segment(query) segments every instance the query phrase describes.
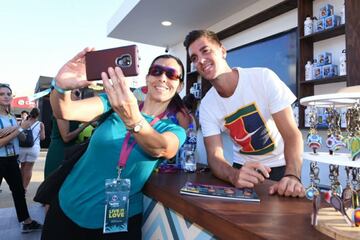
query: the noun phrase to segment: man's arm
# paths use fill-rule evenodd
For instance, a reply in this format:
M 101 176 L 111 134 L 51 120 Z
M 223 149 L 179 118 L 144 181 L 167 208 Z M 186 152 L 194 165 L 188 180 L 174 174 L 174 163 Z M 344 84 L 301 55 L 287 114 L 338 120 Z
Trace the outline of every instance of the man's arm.
M 236 169 L 231 166 L 226 160 L 224 156 L 223 149 L 223 145 L 221 135 L 212 135 L 214 136 L 204 137 L 204 141 L 206 149 L 208 162 L 211 169 L 215 176 L 234 185 L 236 187 L 253 187 L 257 184 L 264 181 L 265 179 L 263 176 L 269 177 L 270 168 L 265 166 L 258 162 L 248 162 L 240 169 Z M 257 170 L 261 170 L 260 174 Z
M 301 175 L 302 165 L 303 141 L 301 133 L 298 129 L 296 125 L 291 107 L 289 106 L 283 110 L 276 113 L 272 115 L 278 129 L 284 141 L 284 153 L 286 164 L 285 176 L 288 175 L 287 177 L 284 177 L 277 183 L 270 188 L 270 193 L 272 194 L 277 192 L 279 195 L 292 196 L 294 197 L 299 196 L 304 197 L 304 188 L 302 184 L 298 180 L 296 177 L 300 178 Z

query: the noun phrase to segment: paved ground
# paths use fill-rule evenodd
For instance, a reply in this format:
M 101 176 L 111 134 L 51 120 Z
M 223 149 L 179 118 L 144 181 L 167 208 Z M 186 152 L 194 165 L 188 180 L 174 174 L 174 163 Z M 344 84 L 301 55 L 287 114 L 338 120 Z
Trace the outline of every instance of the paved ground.
M 6 182 L 4 179 L 0 188 L 2 191 L 0 194 L 0 240 L 36 240 L 40 239 L 40 232 L 35 232 L 24 234 L 20 233 L 20 226 L 17 220 L 15 210 L 11 193 Z M 44 218 L 44 211 L 43 207 L 39 204 L 32 201 L 34 195 L 38 186 L 43 180 L 43 173 L 46 154 L 46 150 L 40 153 L 40 157 L 37 161 L 34 166 L 32 179 L 27 192 L 26 196 L 29 210 L 32 218 L 42 223 Z

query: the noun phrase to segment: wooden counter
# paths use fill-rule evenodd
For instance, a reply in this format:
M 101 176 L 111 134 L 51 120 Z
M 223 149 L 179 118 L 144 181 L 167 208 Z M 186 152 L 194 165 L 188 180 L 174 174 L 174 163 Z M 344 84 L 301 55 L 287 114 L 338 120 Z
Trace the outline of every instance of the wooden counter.
M 272 182 L 268 181 L 256 187 L 256 191 L 262 201 L 259 203 L 253 203 L 225 200 L 200 197 L 183 195 L 179 193 L 180 188 L 188 181 L 203 183 L 223 185 L 229 185 L 216 178 L 210 173 L 154 173 L 144 188 L 144 193 L 169 208 L 179 213 L 192 222 L 196 223 L 213 234 L 218 238 L 223 239 L 289 239 L 293 240 L 298 239 L 332 239 L 316 230 L 310 223 L 312 207 L 312 202 L 306 199 L 292 198 L 288 198 L 268 195 L 268 189 Z

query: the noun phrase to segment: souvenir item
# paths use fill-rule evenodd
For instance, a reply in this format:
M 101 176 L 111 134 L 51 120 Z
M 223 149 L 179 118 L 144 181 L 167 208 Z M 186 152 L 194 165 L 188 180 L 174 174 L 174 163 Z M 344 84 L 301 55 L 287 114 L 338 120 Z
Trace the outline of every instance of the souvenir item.
M 350 182 L 350 167 L 345 167 L 346 173 L 347 175 L 346 186 L 343 191 L 342 195 L 342 199 L 344 200 L 348 200 L 351 199 L 352 189 Z
M 330 164 L 329 167 L 329 178 L 331 183 L 331 187 L 332 195 L 338 195 L 340 198 L 342 195 L 342 187 L 338 179 L 339 173 L 339 167 L 338 165 Z
M 316 135 L 316 130 L 314 131 L 310 131 L 310 132 L 307 138 L 307 143 L 308 147 L 312 149 L 314 154 L 316 154 L 318 149 L 321 147 L 322 142 L 322 138 L 317 134 Z
M 313 203 L 313 211 L 311 217 L 311 222 L 313 226 L 316 226 L 318 221 L 316 220 L 318 220 L 317 215 L 320 207 L 321 201 L 321 196 L 320 194 L 316 194 L 315 196 L 314 194 Z
M 356 208 L 355 210 L 354 208 L 353 219 L 355 226 L 359 227 L 360 225 L 360 208 Z
M 347 147 L 351 152 L 351 156 L 353 160 L 359 159 L 360 157 L 360 104 L 356 102 L 356 104 L 347 110 L 346 115 L 347 131 L 347 135 L 348 135 L 346 139 Z
M 309 133 L 307 137 L 307 143 L 308 147 L 312 149 L 314 154 L 316 154 L 317 150 L 321 147 L 322 142 L 322 138 L 317 134 L 317 132 L 316 128 L 318 123 L 318 119 L 317 112 L 315 107 L 311 107 L 309 113 L 309 124 L 310 128 Z
M 331 155 L 336 151 L 337 151 L 342 147 L 346 147 L 346 145 L 342 140 L 341 142 L 340 137 L 336 137 L 333 135 L 331 135 L 327 138 L 326 143 L 326 144 L 329 149 L 330 156 Z
M 310 200 L 313 200 L 314 196 L 318 195 L 320 194 L 320 190 L 318 189 L 318 185 L 320 181 L 318 175 L 319 177 L 319 169 L 316 162 L 311 162 L 310 165 L 310 183 L 309 187 L 306 188 L 305 193 L 306 198 Z
M 339 196 L 335 195 L 333 195 L 330 200 L 330 204 L 338 211 L 342 214 L 345 220 L 349 226 L 353 226 L 353 222 L 347 214 L 344 206 L 343 202 Z
M 328 137 L 326 141 L 326 144 L 329 149 L 329 152 L 331 156 L 335 151 L 338 151 L 341 147 L 345 147 L 346 145 L 342 140 L 342 138 L 340 126 L 340 115 L 338 111 L 337 112 L 335 108 L 330 107 L 326 109 L 327 113 L 328 133 Z

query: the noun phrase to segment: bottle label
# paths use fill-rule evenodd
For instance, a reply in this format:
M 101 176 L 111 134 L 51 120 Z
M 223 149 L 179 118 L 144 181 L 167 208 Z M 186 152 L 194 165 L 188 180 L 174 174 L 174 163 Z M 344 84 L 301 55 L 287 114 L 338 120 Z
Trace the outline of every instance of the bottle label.
M 313 24 L 311 19 L 309 18 L 310 19 L 306 19 L 304 23 L 304 34 L 305 36 L 313 33 Z
M 312 74 L 313 72 L 313 68 L 312 64 L 309 64 L 309 63 L 305 65 L 305 80 L 312 80 L 313 78 Z

